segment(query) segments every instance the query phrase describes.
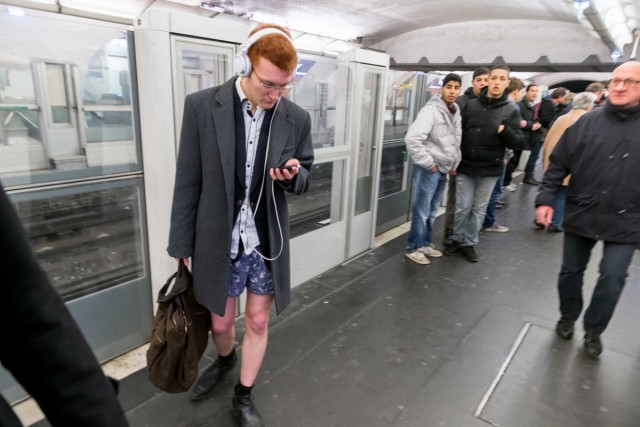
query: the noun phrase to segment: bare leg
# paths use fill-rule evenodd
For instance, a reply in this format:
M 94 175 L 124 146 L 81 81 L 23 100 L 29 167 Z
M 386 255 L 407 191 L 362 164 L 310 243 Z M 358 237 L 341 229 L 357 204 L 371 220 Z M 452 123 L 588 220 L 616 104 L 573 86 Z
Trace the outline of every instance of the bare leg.
M 220 355 L 227 356 L 233 350 L 235 338 L 235 328 L 234 324 L 236 315 L 236 302 L 237 298 L 228 296 L 224 316 L 219 316 L 215 314 L 211 313 L 212 327 L 212 339 Z
M 253 386 L 256 379 L 263 360 L 267 345 L 268 333 L 269 310 L 273 300 L 273 295 L 257 295 L 248 291 L 245 312 L 245 321 L 246 329 L 242 346 L 242 358 L 240 378 L 241 383 L 248 387 Z

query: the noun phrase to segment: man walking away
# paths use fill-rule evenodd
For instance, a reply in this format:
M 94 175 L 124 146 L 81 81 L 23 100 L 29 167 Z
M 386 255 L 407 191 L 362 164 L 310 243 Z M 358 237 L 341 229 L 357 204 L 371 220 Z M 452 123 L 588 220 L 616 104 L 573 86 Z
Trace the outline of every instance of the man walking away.
M 582 116 L 574 125 L 568 128 L 551 154 L 549 167 L 546 172 L 536 200 L 536 220 L 547 227 L 551 223 L 554 199 L 565 177 L 571 174 L 565 209 L 563 258 L 558 280 L 561 316 L 556 327 L 557 335 L 568 340 L 573 336 L 575 322 L 580 316 L 583 306 L 582 291 L 584 274 L 593 248 L 598 241 L 603 241 L 603 253 L 599 268 L 599 276 L 589 305 L 584 315 L 584 347 L 587 357 L 596 358 L 602 351 L 601 335 L 607 327 L 623 289 L 630 264 L 640 238 L 640 185 L 640 149 L 637 138 L 640 133 L 640 62 L 632 61 L 620 65 L 613 72 L 609 87 L 609 97 L 606 105 Z

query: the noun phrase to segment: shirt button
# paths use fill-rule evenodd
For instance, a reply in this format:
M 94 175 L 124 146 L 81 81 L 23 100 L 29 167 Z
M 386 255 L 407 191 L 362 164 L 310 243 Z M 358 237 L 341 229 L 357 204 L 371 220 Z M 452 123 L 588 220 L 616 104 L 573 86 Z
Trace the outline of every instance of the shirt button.
M 250 164 L 247 164 L 247 167 L 250 167 Z
M 252 144 L 252 141 L 250 141 L 249 144 Z

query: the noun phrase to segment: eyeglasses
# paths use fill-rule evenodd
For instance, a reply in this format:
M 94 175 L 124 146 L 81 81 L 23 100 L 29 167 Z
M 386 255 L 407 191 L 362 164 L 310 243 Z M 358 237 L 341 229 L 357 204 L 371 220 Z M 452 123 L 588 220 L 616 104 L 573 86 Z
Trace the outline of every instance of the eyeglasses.
M 291 89 L 294 85 L 290 83 L 282 86 L 273 85 L 269 83 L 264 81 L 257 73 L 254 69 L 252 74 L 255 74 L 259 81 L 259 82 L 264 89 L 272 91 L 283 92 L 283 91 Z
M 617 79 L 611 79 L 609 82 L 609 86 L 617 86 L 621 84 L 626 87 L 635 85 L 640 84 L 640 80 L 626 79 L 621 79 L 615 78 Z

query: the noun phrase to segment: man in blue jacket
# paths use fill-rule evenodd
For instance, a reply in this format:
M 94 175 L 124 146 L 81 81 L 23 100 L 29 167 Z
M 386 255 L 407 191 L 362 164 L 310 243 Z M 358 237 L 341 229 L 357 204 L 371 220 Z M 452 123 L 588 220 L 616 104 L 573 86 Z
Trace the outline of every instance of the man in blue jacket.
M 583 321 L 585 331 L 584 346 L 587 356 L 597 358 L 602 351 L 601 334 L 606 329 L 625 284 L 628 268 L 640 238 L 640 151 L 637 143 L 640 132 L 640 62 L 632 61 L 621 65 L 614 70 L 609 87 L 609 97 L 605 106 L 586 114 L 567 130 L 553 151 L 536 202 L 536 221 L 546 226 L 550 224 L 553 214 L 553 202 L 565 176 L 572 174 L 567 193 L 563 226 L 565 231 L 562 264 L 558 281 L 561 317 L 556 326 L 557 335 L 569 340 L 574 334 L 574 324 L 582 312 L 583 304 L 582 294 L 583 278 L 594 245 L 599 241 L 605 243 L 599 269 L 599 276 L 590 304 L 585 313 Z

